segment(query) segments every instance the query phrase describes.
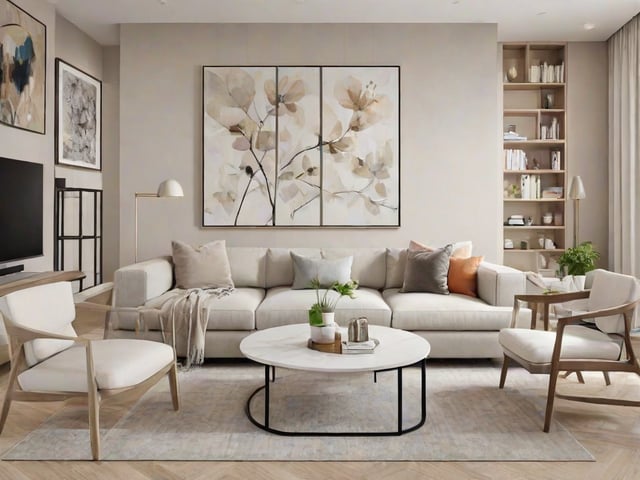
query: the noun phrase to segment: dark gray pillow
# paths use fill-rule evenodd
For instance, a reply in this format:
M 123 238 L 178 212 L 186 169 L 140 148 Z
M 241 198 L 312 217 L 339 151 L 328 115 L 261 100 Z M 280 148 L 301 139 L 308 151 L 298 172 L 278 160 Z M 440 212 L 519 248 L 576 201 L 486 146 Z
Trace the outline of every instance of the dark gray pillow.
M 449 267 L 450 257 L 452 250 L 452 245 L 448 245 L 443 248 L 431 252 L 425 251 L 408 251 L 404 277 L 404 282 L 401 291 L 405 293 L 412 292 L 422 292 L 444 294 L 449 294 L 447 279 Z
M 324 259 L 313 259 L 290 252 L 293 263 L 294 279 L 292 289 L 304 289 L 311 288 L 310 284 L 313 279 L 318 278 L 322 287 L 327 288 L 336 282 L 344 283 L 351 280 L 351 269 L 353 260 L 352 256 L 332 260 Z

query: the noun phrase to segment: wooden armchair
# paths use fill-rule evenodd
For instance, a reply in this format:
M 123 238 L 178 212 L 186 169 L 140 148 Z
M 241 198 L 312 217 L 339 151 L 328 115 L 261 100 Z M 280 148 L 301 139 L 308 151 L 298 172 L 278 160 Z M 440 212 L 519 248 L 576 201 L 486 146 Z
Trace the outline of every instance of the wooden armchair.
M 17 291 L 6 296 L 7 311 L 4 320 L 10 341 L 11 369 L 7 388 L 0 418 L 0 434 L 4 427 L 12 401 L 55 401 L 75 397 L 85 398 L 88 402 L 88 410 L 92 457 L 97 461 L 100 457 L 99 418 L 99 406 L 106 398 L 138 395 L 168 374 L 170 384 L 173 409 L 179 410 L 179 400 L 175 354 L 171 346 L 151 341 L 122 339 L 90 340 L 77 336 L 71 324 L 75 316 L 74 302 L 71 284 L 67 282 L 60 282 Z
M 587 298 L 586 311 L 558 319 L 556 332 L 542 330 L 511 328 L 501 330 L 499 340 L 504 352 L 504 358 L 499 387 L 504 388 L 509 362 L 515 361 L 531 373 L 550 374 L 544 425 L 544 432 L 549 431 L 555 397 L 584 402 L 636 406 L 640 406 L 640 402 L 599 397 L 587 397 L 556 394 L 557 377 L 560 371 L 602 371 L 609 386 L 608 372 L 615 371 L 640 373 L 640 365 L 634 352 L 630 337 L 640 301 L 640 286 L 634 277 L 601 270 L 595 273 L 591 290 L 550 296 L 540 295 L 516 295 L 514 312 L 516 316 L 520 301 L 540 301 L 542 296 L 550 303 L 550 298 L 560 303 L 579 298 Z

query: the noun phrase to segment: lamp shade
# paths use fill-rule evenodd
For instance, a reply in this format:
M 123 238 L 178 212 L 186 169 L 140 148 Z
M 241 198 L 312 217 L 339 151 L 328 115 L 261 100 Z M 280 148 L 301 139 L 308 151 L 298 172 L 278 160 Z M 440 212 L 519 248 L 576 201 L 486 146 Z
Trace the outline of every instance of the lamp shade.
M 586 198 L 586 194 L 583 183 L 580 176 L 573 176 L 570 187 L 569 195 L 570 199 L 579 200 Z
M 177 180 L 173 179 L 167 179 L 160 184 L 157 191 L 157 197 L 184 197 L 183 189 Z

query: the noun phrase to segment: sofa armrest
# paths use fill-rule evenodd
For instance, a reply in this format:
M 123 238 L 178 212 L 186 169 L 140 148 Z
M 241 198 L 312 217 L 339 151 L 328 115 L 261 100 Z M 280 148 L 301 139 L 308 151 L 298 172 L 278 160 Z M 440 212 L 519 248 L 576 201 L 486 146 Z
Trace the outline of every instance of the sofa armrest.
M 478 269 L 477 280 L 478 294 L 481 299 L 490 305 L 499 306 L 513 306 L 514 299 L 514 295 L 526 293 L 526 277 L 524 272 L 510 267 L 494 264 L 487 262 L 482 262 Z
M 144 305 L 149 300 L 159 296 L 173 287 L 173 266 L 170 257 L 159 257 L 150 260 L 123 267 L 117 270 L 114 275 L 113 302 L 113 307 L 136 307 Z

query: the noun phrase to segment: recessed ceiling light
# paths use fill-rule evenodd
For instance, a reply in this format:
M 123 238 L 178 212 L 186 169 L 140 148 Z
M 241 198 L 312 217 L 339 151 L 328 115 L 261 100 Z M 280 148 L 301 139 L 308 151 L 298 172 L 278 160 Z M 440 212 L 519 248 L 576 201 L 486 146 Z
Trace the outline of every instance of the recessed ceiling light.
M 583 26 L 584 29 L 587 30 L 592 30 L 596 28 L 595 24 L 591 23 L 585 23 Z
M 545 11 L 541 11 L 536 14 L 538 16 L 546 15 L 548 13 Z

